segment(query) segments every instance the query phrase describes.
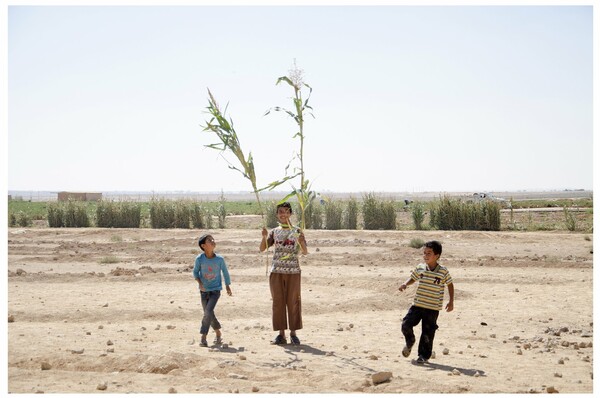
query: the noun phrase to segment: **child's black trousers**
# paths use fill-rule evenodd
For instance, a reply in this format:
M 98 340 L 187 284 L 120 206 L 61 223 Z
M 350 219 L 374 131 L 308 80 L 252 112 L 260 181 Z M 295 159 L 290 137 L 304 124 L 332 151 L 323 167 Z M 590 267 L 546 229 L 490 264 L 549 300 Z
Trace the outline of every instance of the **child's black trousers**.
M 437 327 L 438 329 L 437 320 L 440 311 L 414 306 L 410 307 L 408 312 L 402 322 L 402 332 L 405 337 L 407 347 L 411 347 L 415 344 L 416 338 L 413 329 L 420 321 L 422 324 L 422 330 L 419 342 L 418 351 L 418 355 L 427 360 L 431 357 L 434 338 Z

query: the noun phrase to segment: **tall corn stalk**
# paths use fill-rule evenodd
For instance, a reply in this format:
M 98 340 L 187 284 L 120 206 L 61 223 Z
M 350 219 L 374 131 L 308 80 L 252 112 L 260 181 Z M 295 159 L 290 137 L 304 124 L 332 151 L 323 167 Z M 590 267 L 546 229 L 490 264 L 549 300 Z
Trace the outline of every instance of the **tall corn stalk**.
M 282 82 L 288 83 L 294 89 L 294 97 L 292 97 L 294 108 L 292 111 L 278 106 L 271 109 L 287 113 L 296 123 L 298 127 L 298 131 L 292 138 L 299 138 L 300 144 L 299 152 L 296 156 L 299 161 L 299 168 L 297 173 L 300 177 L 300 188 L 298 189 L 292 186 L 293 191 L 284 198 L 281 202 L 285 201 L 291 197 L 296 196 L 301 212 L 300 228 L 304 229 L 306 224 L 305 215 L 308 206 L 310 206 L 311 199 L 317 195 L 310 188 L 309 180 L 305 178 L 304 163 L 304 125 L 305 115 L 315 116 L 312 113 L 312 107 L 308 105 L 309 100 L 313 89 L 303 81 L 303 71 L 297 67 L 295 60 L 293 68 L 288 72 L 288 76 L 283 76 L 277 79 L 276 85 Z M 306 99 L 303 99 L 302 89 L 305 87 L 309 89 Z M 271 110 L 269 110 L 265 114 L 269 114 Z
M 207 110 L 211 117 L 204 127 L 203 131 L 214 132 L 217 136 L 220 142 L 204 146 L 220 151 L 223 158 L 227 162 L 230 169 L 240 172 L 244 177 L 250 181 L 254 193 L 260 210 L 263 227 L 266 227 L 264 212 L 260 196 L 260 192 L 266 190 L 271 190 L 289 180 L 296 177 L 296 175 L 286 177 L 281 180 L 275 181 L 262 188 L 258 188 L 253 158 L 250 151 L 246 157 L 242 148 L 237 134 L 234 128 L 232 119 L 227 120 L 226 115 L 227 107 L 222 112 L 210 90 L 208 90 L 209 102 Z M 223 152 L 229 152 L 237 158 L 240 166 L 236 167 L 223 156 Z M 268 269 L 268 256 L 267 258 L 267 271 Z

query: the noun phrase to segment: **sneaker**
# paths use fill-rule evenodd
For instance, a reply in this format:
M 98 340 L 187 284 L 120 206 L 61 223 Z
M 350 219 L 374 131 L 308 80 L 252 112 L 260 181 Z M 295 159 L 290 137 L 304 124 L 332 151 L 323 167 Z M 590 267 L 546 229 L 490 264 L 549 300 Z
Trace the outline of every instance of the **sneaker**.
M 425 359 L 421 356 L 419 356 L 416 361 L 418 365 L 419 364 L 423 364 L 427 363 L 427 359 Z
M 271 343 L 271 344 L 278 345 L 282 345 L 287 344 L 287 341 L 285 337 L 286 336 L 278 335 L 277 336 Z
M 203 339 L 201 340 L 199 345 L 202 347 L 208 347 L 208 345 L 206 339 Z
M 410 355 L 412 347 L 407 346 L 404 346 L 403 350 L 402 348 L 402 354 L 404 357 L 408 357 Z
M 291 344 L 295 345 L 299 345 L 300 343 L 300 342 L 299 338 L 295 335 L 292 335 L 290 336 Z

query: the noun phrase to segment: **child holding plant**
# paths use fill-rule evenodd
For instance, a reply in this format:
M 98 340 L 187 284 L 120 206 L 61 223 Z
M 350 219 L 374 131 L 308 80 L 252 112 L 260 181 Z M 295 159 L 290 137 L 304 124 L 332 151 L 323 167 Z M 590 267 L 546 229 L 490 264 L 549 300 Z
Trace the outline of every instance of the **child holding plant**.
M 301 344 L 296 334 L 297 330 L 302 329 L 301 300 L 301 273 L 298 255 L 299 250 L 304 254 L 308 253 L 305 237 L 301 230 L 291 224 L 292 208 L 290 202 L 284 202 L 277 205 L 276 209 L 279 226 L 269 232 L 263 227 L 260 248 L 261 252 L 274 245 L 274 251 L 269 282 L 272 299 L 272 313 L 273 331 L 280 331 L 271 344 L 283 345 L 287 343 L 285 331 L 288 327 L 289 318 L 290 339 L 292 344 Z
M 203 252 L 196 257 L 195 264 L 193 270 L 193 275 L 198 284 L 201 295 L 201 301 L 204 313 L 202 320 L 200 329 L 201 339 L 200 346 L 204 347 L 208 346 L 206 338 L 210 325 L 215 330 L 216 336 L 213 344 L 222 344 L 222 339 L 221 326 L 214 312 L 215 307 L 220 297 L 222 286 L 222 279 L 221 274 L 223 275 L 228 295 L 231 296 L 232 292 L 230 286 L 230 276 L 225 261 L 223 257 L 215 253 L 216 244 L 214 238 L 208 234 L 204 234 L 199 239 L 198 243 Z
M 447 285 L 449 293 L 449 301 L 445 307 L 448 312 L 453 311 L 454 289 L 453 282 L 448 269 L 438 263 L 442 250 L 442 244 L 437 241 L 429 241 L 423 245 L 423 258 L 425 263 L 419 264 L 411 273 L 410 277 L 398 288 L 402 291 L 418 280 L 418 285 L 413 304 L 402 321 L 402 332 L 405 336 L 406 344 L 402 351 L 403 357 L 408 357 L 416 340 L 413 329 L 418 323 L 422 321 L 422 330 L 418 348 L 417 364 L 425 364 L 431 356 L 435 332 L 438 327 L 436 323 L 440 311 L 443 307 L 444 291 Z

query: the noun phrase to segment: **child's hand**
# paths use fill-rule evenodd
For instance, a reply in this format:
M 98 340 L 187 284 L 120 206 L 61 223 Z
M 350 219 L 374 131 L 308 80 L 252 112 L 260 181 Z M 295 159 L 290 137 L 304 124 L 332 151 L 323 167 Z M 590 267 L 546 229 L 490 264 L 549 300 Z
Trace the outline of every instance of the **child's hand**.
M 205 290 L 204 286 L 201 284 L 199 284 L 199 290 L 200 292 L 204 292 Z
M 453 309 L 453 302 L 448 302 L 448 303 L 445 308 L 447 312 L 451 312 Z
M 266 228 L 264 226 L 262 229 L 262 234 L 263 238 L 267 238 L 268 232 Z
M 232 296 L 232 292 L 230 286 L 226 286 L 226 290 L 228 295 L 231 296 Z
M 404 282 L 401 286 L 400 284 L 399 291 L 404 291 L 407 287 L 407 286 Z

